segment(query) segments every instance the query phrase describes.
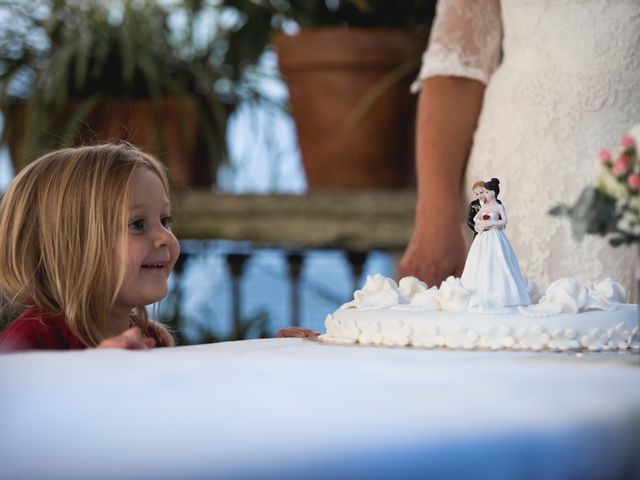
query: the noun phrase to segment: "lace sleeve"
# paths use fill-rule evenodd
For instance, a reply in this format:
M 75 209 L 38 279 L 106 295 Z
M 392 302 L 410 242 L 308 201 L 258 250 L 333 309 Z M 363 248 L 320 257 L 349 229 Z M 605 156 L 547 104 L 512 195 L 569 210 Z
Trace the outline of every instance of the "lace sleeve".
M 414 82 L 411 88 L 414 93 L 419 90 L 424 79 L 434 76 L 456 76 L 474 79 L 486 84 L 497 65 L 502 37 L 502 24 L 499 0 L 439 0 L 435 20 L 431 32 L 429 44 L 422 58 L 422 66 L 418 77 Z

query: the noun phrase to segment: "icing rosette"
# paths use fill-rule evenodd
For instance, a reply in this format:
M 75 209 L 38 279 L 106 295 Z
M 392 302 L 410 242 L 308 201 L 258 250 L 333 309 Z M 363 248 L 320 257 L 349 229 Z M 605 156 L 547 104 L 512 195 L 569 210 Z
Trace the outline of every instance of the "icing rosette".
M 364 344 L 380 345 L 382 342 L 382 335 L 380 331 L 380 326 L 378 322 L 372 321 L 363 321 L 358 324 L 360 332 L 358 339 L 359 343 Z
M 587 334 L 582 336 L 580 340 L 581 345 L 586 348 L 590 351 L 596 351 L 607 350 L 611 347 L 608 346 L 609 336 L 607 331 L 599 328 L 594 328 Z
M 580 342 L 577 338 L 577 333 L 575 329 L 570 328 L 568 329 L 556 329 L 551 332 L 551 338 L 547 345 L 551 350 L 562 351 L 577 349 L 580 347 Z
M 376 309 L 381 309 L 407 302 L 402 297 L 395 281 L 380 274 L 377 274 L 372 276 L 368 276 L 365 284 L 361 290 L 357 290 L 354 294 L 354 300 L 341 306 L 340 309 L 355 308 L 359 310 Z
M 427 290 L 425 290 L 414 295 L 411 300 L 411 305 L 422 307 L 423 310 L 432 311 L 436 311 L 441 309 L 440 300 L 440 294 L 437 287 L 434 286 Z
M 426 325 L 418 329 L 414 329 L 412 333 L 411 343 L 413 346 L 431 348 L 444 346 L 445 340 L 444 336 L 440 334 L 440 330 L 438 326 L 434 325 Z
M 402 278 L 399 282 L 398 289 L 401 296 L 406 300 L 411 303 L 415 295 L 419 294 L 428 290 L 427 284 L 412 276 Z
M 616 308 L 616 304 L 626 303 L 629 299 L 626 291 L 622 285 L 610 278 L 605 279 L 595 283 L 589 288 L 579 284 L 574 278 L 562 278 L 552 283 L 546 290 L 544 295 L 539 301 L 538 306 L 550 307 L 551 306 L 561 306 L 561 312 L 568 313 L 576 313 L 591 310 L 612 310 Z M 535 308 L 528 313 L 532 316 L 536 316 L 534 312 Z M 524 314 L 529 314 L 523 311 Z
M 581 285 L 573 278 L 566 277 L 557 280 L 550 284 L 538 304 L 541 305 L 557 305 L 561 306 L 561 311 L 567 313 L 577 313 L 585 308 L 589 302 L 589 293 L 587 288 Z
M 510 348 L 515 345 L 516 341 L 513 336 L 512 329 L 508 326 L 504 325 L 500 326 L 491 326 L 485 333 L 483 333 L 480 337 L 478 345 L 482 348 L 487 348 L 493 350 L 497 350 L 505 348 Z
M 514 347 L 518 349 L 527 350 L 539 351 L 543 350 L 551 339 L 551 337 L 541 325 L 533 325 L 529 328 L 519 328 L 515 333 L 515 338 L 519 341 Z
M 455 349 L 464 349 L 471 350 L 476 348 L 479 337 L 478 333 L 474 330 L 459 326 L 452 329 L 444 338 L 444 346 Z
M 410 343 L 411 329 L 409 326 L 405 325 L 399 320 L 392 320 L 381 327 L 382 340 L 382 344 L 386 346 L 405 346 Z
M 601 305 L 608 305 L 618 303 L 628 303 L 628 295 L 624 287 L 618 282 L 609 277 L 594 283 L 588 290 L 589 296 L 595 300 Z
M 449 276 L 446 280 L 442 282 L 439 291 L 439 298 L 440 306 L 443 311 L 466 311 L 473 292 L 464 287 L 460 278 Z
M 633 331 L 626 329 L 624 323 L 618 323 L 615 327 L 608 329 L 609 341 L 608 345 L 611 349 L 618 350 L 623 350 L 627 349 L 632 340 L 633 335 Z
M 320 339 L 336 343 L 352 343 L 358 340 L 360 333 L 355 321 L 351 319 L 342 319 L 340 320 L 331 315 L 327 315 L 325 322 L 325 326 L 327 330 L 327 333 L 319 337 Z

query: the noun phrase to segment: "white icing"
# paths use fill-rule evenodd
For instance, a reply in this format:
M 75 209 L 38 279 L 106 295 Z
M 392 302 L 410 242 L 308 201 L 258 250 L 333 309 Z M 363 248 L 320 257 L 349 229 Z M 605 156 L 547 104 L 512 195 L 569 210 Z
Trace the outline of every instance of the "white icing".
M 360 332 L 355 320 L 347 318 L 338 319 L 331 315 L 327 315 L 325 322 L 327 332 L 324 339 L 331 339 L 331 341 L 339 343 L 353 343 L 359 338 Z
M 411 343 L 413 346 L 430 348 L 443 346 L 445 342 L 444 337 L 440 333 L 438 325 L 428 324 L 420 328 L 413 329 Z
M 560 351 L 564 351 L 572 349 L 577 349 L 580 347 L 580 343 L 577 338 L 577 331 L 571 327 L 567 329 L 554 329 L 551 333 L 551 339 L 547 345 L 549 349 Z
M 518 349 L 540 351 L 546 347 L 551 338 L 544 328 L 539 325 L 534 325 L 530 327 L 522 327 L 517 329 L 515 335 L 517 342 L 514 348 Z
M 625 327 L 624 323 L 620 322 L 614 327 L 609 330 L 609 341 L 608 346 L 612 349 L 623 350 L 627 349 L 631 340 L 631 331 Z
M 427 306 L 418 305 L 414 304 L 400 304 L 392 306 L 388 308 L 392 310 L 407 311 L 418 311 L 423 312 L 436 311 L 440 308 L 431 308 Z
M 561 278 L 550 285 L 543 296 L 538 303 L 538 305 L 555 305 L 552 309 L 559 305 L 562 312 L 569 313 L 583 312 L 589 310 L 604 310 L 611 311 L 615 309 L 617 304 L 626 303 L 628 296 L 623 286 L 610 278 L 597 282 L 590 288 L 580 285 L 574 278 Z M 535 309 L 531 311 L 532 316 L 536 316 Z
M 465 348 L 469 349 L 474 347 L 479 337 L 477 333 L 464 327 L 459 326 L 453 328 L 444 338 L 444 346 L 451 348 Z
M 485 308 L 482 304 L 472 305 L 474 292 L 464 288 L 459 279 L 450 276 L 439 288 L 427 286 L 413 277 L 402 279 L 399 286 L 392 280 L 379 275 L 369 276 L 364 287 L 354 294 L 354 300 L 326 318 L 326 334 L 320 336 L 320 340 L 337 343 L 359 343 L 369 345 L 408 346 L 428 348 L 485 349 L 549 350 L 562 351 L 584 348 L 590 351 L 640 349 L 640 336 L 638 326 L 638 306 L 621 303 L 626 297 L 626 293 L 616 281 L 606 279 L 587 288 L 570 278 L 561 279 L 551 284 L 537 304 L 515 308 Z
M 538 305 L 553 304 L 562 305 L 562 312 L 569 313 L 576 313 L 583 309 L 587 304 L 589 296 L 587 288 L 579 284 L 575 279 L 566 277 L 555 281 L 549 286 L 540 300 Z
M 471 313 L 476 313 L 496 315 L 502 315 L 512 313 L 516 310 L 516 307 L 499 306 L 495 306 L 497 302 L 491 301 L 486 302 L 482 300 L 475 300 L 473 296 L 467 309 Z
M 419 294 L 428 290 L 427 284 L 419 280 L 415 277 L 410 276 L 402 278 L 399 283 L 399 292 L 402 297 L 409 302 L 413 303 L 412 301 L 415 295 Z
M 511 327 L 504 325 L 500 326 L 491 326 L 479 339 L 478 346 L 482 348 L 488 348 L 494 350 L 498 350 L 504 348 L 510 348 L 514 346 L 516 342 L 513 336 Z
M 462 284 L 460 278 L 449 276 L 446 280 L 442 282 L 439 291 L 439 298 L 441 309 L 444 311 L 466 311 L 473 293 L 471 290 L 467 290 Z
M 381 326 L 382 340 L 382 344 L 388 346 L 407 346 L 410 342 L 411 328 L 399 320 L 393 320 L 393 319 Z
M 429 289 L 416 294 L 412 297 L 411 304 L 413 305 L 422 307 L 425 311 L 435 311 L 441 309 L 440 298 L 440 294 L 436 286 Z
M 621 284 L 610 278 L 607 278 L 601 281 L 595 282 L 589 289 L 589 295 L 595 300 L 602 305 L 608 305 L 614 303 L 628 303 L 628 294 Z
M 522 314 L 529 317 L 536 318 L 541 318 L 553 316 L 557 315 L 563 312 L 563 305 L 559 303 L 547 303 L 545 304 L 539 304 L 535 305 L 523 306 L 518 307 L 518 311 Z
M 587 334 L 582 336 L 580 340 L 582 346 L 586 348 L 591 351 L 596 351 L 607 350 L 608 348 L 609 335 L 605 330 L 598 328 L 594 328 Z
M 359 324 L 360 333 L 358 338 L 358 342 L 362 344 L 367 344 L 380 345 L 382 342 L 382 335 L 380 331 L 380 326 L 378 322 L 374 321 L 366 321 Z
M 361 310 L 386 308 L 401 303 L 405 303 L 401 296 L 397 285 L 393 279 L 385 277 L 381 274 L 377 274 L 372 276 L 368 276 L 364 287 L 354 293 L 354 300 L 341 306 L 340 309 L 355 308 Z

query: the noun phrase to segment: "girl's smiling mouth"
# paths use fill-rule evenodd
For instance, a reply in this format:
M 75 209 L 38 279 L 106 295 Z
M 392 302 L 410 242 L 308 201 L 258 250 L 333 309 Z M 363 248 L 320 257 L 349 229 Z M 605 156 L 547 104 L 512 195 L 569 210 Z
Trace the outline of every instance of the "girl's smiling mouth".
M 141 268 L 147 271 L 152 272 L 164 272 L 167 265 L 167 262 L 148 262 L 141 265 Z

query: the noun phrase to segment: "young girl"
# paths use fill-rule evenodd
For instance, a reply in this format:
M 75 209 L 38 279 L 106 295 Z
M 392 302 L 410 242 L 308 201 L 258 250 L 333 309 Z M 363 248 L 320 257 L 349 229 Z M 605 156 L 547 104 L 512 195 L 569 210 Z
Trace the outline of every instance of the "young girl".
M 26 308 L 23 314 L 0 334 L 0 351 L 35 349 L 77 349 L 91 347 L 131 348 L 140 349 L 173 345 L 172 337 L 162 325 L 149 319 L 145 306 L 160 301 L 167 293 L 167 279 L 179 253 L 179 245 L 170 228 L 170 210 L 168 181 L 163 168 L 154 158 L 127 144 L 108 144 L 60 150 L 44 156 L 29 165 L 17 175 L 0 201 L 0 293 L 10 307 Z

